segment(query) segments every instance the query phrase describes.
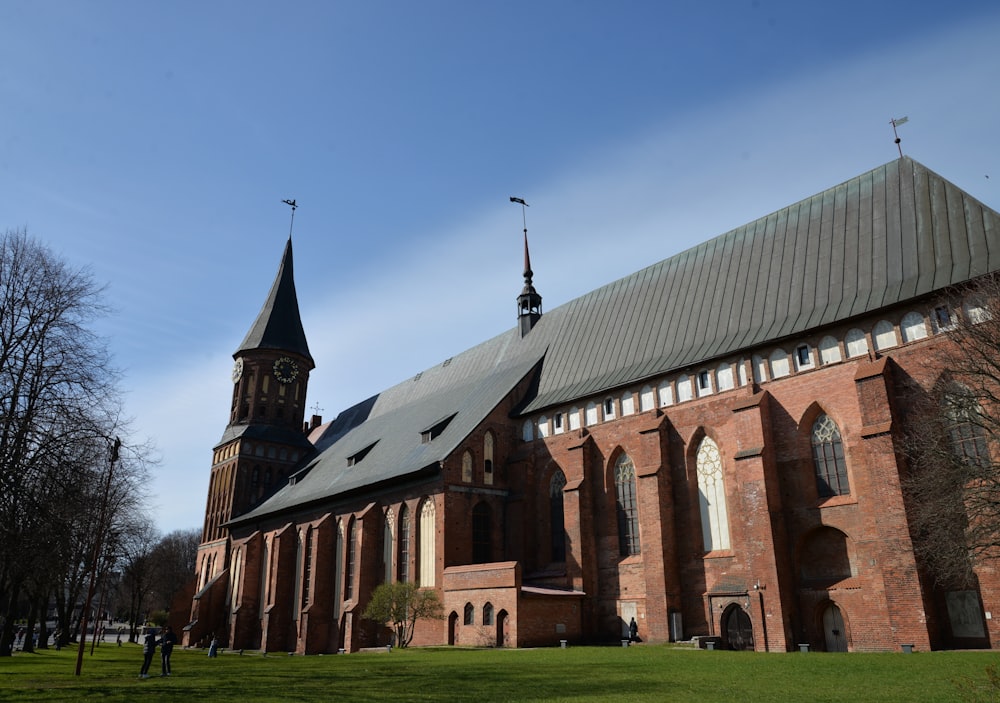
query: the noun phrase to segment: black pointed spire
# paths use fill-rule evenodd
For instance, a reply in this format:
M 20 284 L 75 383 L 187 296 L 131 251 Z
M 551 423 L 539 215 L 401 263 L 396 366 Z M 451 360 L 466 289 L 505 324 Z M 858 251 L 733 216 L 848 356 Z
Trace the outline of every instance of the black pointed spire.
M 518 319 L 521 337 L 523 337 L 530 331 L 540 318 L 542 314 L 542 299 L 535 289 L 532 282 L 533 273 L 530 263 L 530 257 L 526 229 L 524 235 L 524 285 L 521 293 L 518 297 Z
M 290 352 L 297 354 L 313 363 L 301 321 L 294 282 L 293 269 L 292 242 L 289 236 L 277 274 L 269 294 L 256 320 L 234 356 L 248 350 L 269 349 Z

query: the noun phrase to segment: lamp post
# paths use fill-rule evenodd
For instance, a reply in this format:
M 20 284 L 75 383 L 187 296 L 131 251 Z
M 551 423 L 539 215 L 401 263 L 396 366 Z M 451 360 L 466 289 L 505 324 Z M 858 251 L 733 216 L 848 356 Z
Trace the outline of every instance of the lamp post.
M 120 438 L 116 437 L 112 447 L 109 459 L 109 467 L 100 509 L 93 549 L 93 556 L 88 591 L 81 617 L 81 633 L 77 657 L 75 675 L 80 676 L 88 623 L 88 617 L 94 594 L 104 531 L 104 524 L 106 516 L 114 466 L 119 457 L 121 442 Z

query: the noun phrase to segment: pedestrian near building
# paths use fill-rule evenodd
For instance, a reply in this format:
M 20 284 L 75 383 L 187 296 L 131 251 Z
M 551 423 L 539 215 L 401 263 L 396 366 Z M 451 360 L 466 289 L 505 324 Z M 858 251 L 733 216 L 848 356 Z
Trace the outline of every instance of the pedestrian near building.
M 209 646 L 208 657 L 213 658 L 217 657 L 218 651 L 218 639 L 213 632 Z
M 140 678 L 149 678 L 148 671 L 157 647 L 157 641 L 155 631 L 151 629 L 147 633 L 144 639 L 143 646 L 143 654 L 144 658 L 140 674 Z
M 177 638 L 169 625 L 164 628 L 162 637 L 159 641 L 161 648 L 161 655 L 162 671 L 161 676 L 171 676 L 171 656 L 173 647 L 177 642 Z

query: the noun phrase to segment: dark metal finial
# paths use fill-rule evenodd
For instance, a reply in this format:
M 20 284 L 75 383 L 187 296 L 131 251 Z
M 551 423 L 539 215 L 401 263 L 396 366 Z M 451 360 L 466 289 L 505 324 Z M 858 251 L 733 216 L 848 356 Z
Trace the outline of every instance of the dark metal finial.
M 291 218 L 289 234 L 289 239 L 291 239 L 292 234 L 292 230 L 294 222 L 294 216 L 297 204 L 295 199 L 284 199 L 281 201 L 291 207 Z
M 532 275 L 530 264 L 530 260 L 528 248 L 526 218 L 526 213 L 525 208 L 529 207 L 525 200 L 517 197 L 511 196 L 509 200 L 513 203 L 520 204 L 522 207 L 522 215 L 524 239 L 524 246 L 525 270 L 524 274 L 529 283 Z
M 908 122 L 908 116 L 903 117 L 898 119 L 894 118 L 890 120 L 893 127 L 894 135 L 894 141 L 898 149 L 900 158 L 902 158 L 901 143 L 901 138 L 899 138 L 897 131 L 897 127 Z

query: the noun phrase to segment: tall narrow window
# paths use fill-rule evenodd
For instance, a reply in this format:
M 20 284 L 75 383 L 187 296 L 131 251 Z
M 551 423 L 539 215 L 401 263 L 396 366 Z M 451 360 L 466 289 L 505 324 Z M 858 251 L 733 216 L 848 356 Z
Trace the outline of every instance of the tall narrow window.
M 474 606 L 470 603 L 466 603 L 464 610 L 464 615 L 463 624 L 468 626 L 474 624 Z
M 345 549 L 345 538 L 343 522 L 338 520 L 337 527 L 336 542 L 334 558 L 334 572 L 333 577 L 334 589 L 333 610 L 335 619 L 339 619 L 342 610 L 343 600 L 343 592 L 342 588 L 344 571 L 343 564 Z
M 491 603 L 486 603 L 483 608 L 483 625 L 490 626 L 494 625 L 494 609 Z
M 410 578 L 409 566 L 410 562 L 410 536 L 411 530 L 409 512 L 407 507 L 404 503 L 400 508 L 399 527 L 399 552 L 398 577 L 400 582 L 408 582 Z
M 231 591 L 230 604 L 234 613 L 240 604 L 240 588 L 242 584 L 243 570 L 242 549 L 236 549 L 233 559 Z
M 473 458 L 470 450 L 463 453 L 462 462 L 462 481 L 466 483 L 472 483 L 473 465 Z
M 383 531 L 383 569 L 385 583 L 391 583 L 393 579 L 394 567 L 395 544 L 394 535 L 394 523 L 395 517 L 391 506 L 387 511 L 385 517 Z
M 954 384 L 954 390 L 949 390 L 945 399 L 945 410 L 949 423 L 949 432 L 953 451 L 960 461 L 971 466 L 984 467 L 989 466 L 990 458 L 986 435 L 983 426 L 978 402 L 965 387 Z
M 640 554 L 640 541 L 638 515 L 636 500 L 636 486 L 634 465 L 632 461 L 626 454 L 622 454 L 617 460 L 615 469 L 616 505 L 620 552 L 622 556 Z
M 347 565 L 344 592 L 345 596 L 345 600 L 352 600 L 354 593 L 354 584 L 356 568 L 356 556 L 357 520 L 352 518 L 349 524 L 347 540 Z
M 300 602 L 300 609 L 305 609 L 309 604 L 309 597 L 311 586 L 313 549 L 314 535 L 313 530 L 310 526 L 306 532 L 303 567 L 302 588 Z
M 813 456 L 817 485 L 817 492 L 820 497 L 828 497 L 851 494 L 848 479 L 841 435 L 836 424 L 827 414 L 821 414 L 813 424 L 811 437 Z
M 293 596 L 291 600 L 292 611 L 291 615 L 292 621 L 298 621 L 301 608 L 305 606 L 301 599 L 303 574 L 304 555 L 305 547 L 305 535 L 303 530 L 298 531 L 294 576 L 294 585 Z M 296 593 L 299 597 L 299 601 L 295 601 Z
M 561 470 L 557 470 L 551 479 L 549 492 L 550 504 L 550 528 L 551 562 L 564 562 L 566 558 L 566 545 L 564 503 L 563 490 L 566 484 L 566 478 Z
M 487 563 L 492 561 L 492 542 L 491 538 L 492 528 L 492 519 L 490 506 L 484 502 L 480 502 L 474 508 L 472 514 L 472 533 L 473 563 Z
M 705 437 L 700 444 L 696 457 L 696 467 L 699 491 L 699 500 L 702 525 L 704 547 L 706 551 L 730 549 L 730 538 L 725 487 L 721 455 L 716 444 L 711 438 Z
M 426 499 L 422 505 L 418 521 L 418 528 L 419 532 L 418 543 L 419 569 L 417 574 L 420 587 L 431 587 L 435 585 L 436 551 L 436 530 L 435 507 L 433 499 Z
M 492 433 L 487 431 L 484 437 L 484 483 L 487 485 L 492 485 L 494 481 L 494 438 Z
M 269 603 L 270 565 L 270 539 L 264 540 L 263 552 L 261 562 L 260 583 L 258 617 L 262 618 L 266 607 Z

